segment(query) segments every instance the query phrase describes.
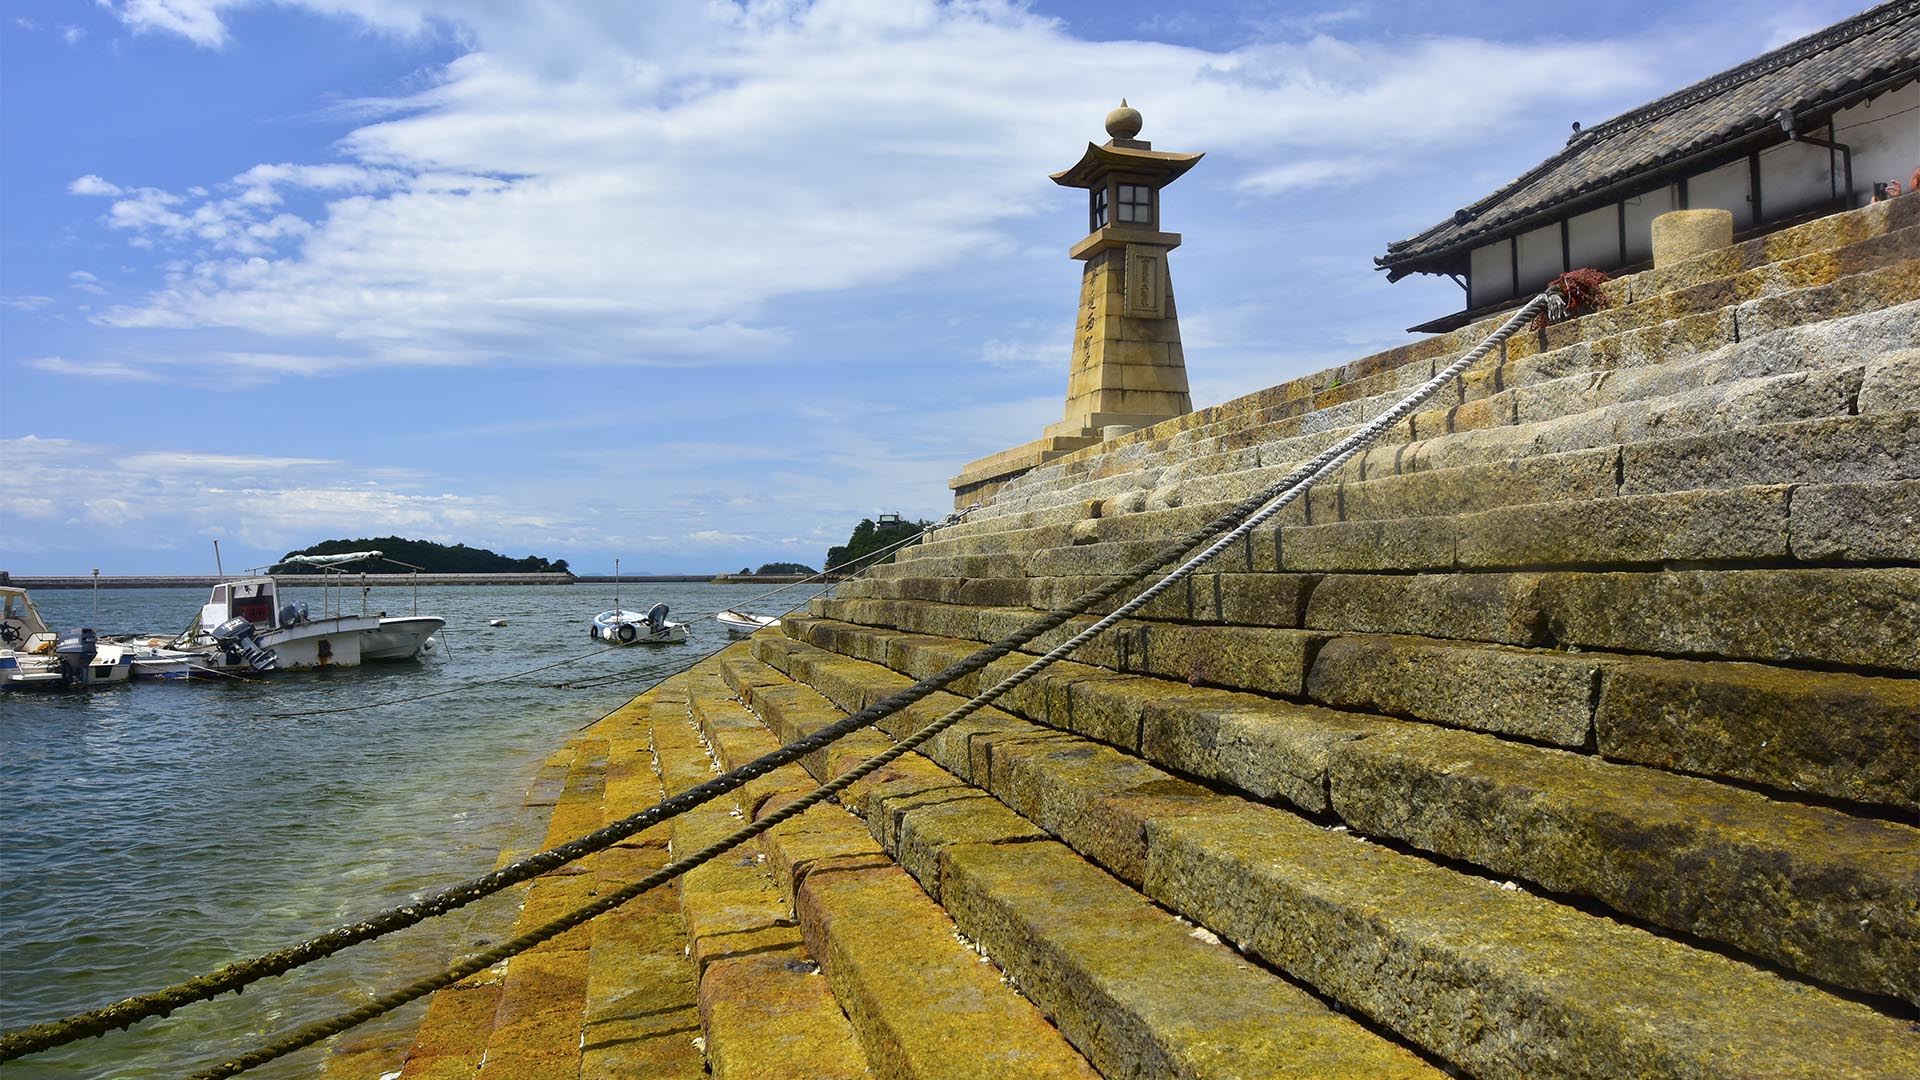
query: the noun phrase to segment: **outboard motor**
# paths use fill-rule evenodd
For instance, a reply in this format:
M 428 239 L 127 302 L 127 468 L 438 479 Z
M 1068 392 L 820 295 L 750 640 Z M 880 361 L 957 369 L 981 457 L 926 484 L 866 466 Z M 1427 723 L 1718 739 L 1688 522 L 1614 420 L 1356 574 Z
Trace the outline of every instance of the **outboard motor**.
M 664 603 L 657 603 L 648 610 L 646 620 L 650 634 L 657 637 L 663 635 L 666 631 L 668 605 Z
M 86 680 L 86 669 L 92 662 L 97 652 L 97 633 L 91 628 L 82 628 L 60 639 L 54 649 L 63 685 L 84 684 Z
M 247 618 L 235 616 L 218 625 L 211 631 L 211 635 L 230 663 L 246 662 L 254 671 L 267 672 L 277 669 L 278 659 L 274 651 L 263 646 L 257 640 L 252 623 Z

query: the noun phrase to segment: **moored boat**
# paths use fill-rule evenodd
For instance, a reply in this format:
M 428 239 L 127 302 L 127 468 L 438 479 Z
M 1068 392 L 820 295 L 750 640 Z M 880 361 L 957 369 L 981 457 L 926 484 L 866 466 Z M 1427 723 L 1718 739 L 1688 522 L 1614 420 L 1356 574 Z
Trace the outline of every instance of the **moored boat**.
M 665 603 L 655 605 L 644 614 L 618 608 L 598 613 L 591 621 L 589 633 L 592 638 L 614 645 L 674 643 L 689 640 L 688 625 L 667 619 L 668 608 Z
M 731 609 L 726 609 L 715 613 L 715 620 L 732 634 L 744 636 L 765 628 L 779 626 L 781 620 L 777 617 L 758 615 Z
M 103 685 L 130 681 L 133 669 L 131 651 L 117 643 L 101 640 L 92 628 L 83 628 L 62 636 L 49 630 L 24 588 L 0 587 L 0 688 L 61 688 Z

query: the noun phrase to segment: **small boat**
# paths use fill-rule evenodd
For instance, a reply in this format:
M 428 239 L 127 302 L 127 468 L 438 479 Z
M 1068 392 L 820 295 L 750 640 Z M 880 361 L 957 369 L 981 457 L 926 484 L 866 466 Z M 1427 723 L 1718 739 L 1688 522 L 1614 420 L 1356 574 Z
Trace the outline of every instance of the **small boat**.
M 375 613 L 313 615 L 305 602 L 279 603 L 275 579 L 263 575 L 215 584 L 192 629 L 175 639 L 144 638 L 132 641 L 134 675 L 140 679 L 178 679 L 196 672 L 230 674 L 355 667 L 364 662 L 393 662 L 413 659 L 431 647 L 432 634 L 445 624 L 442 618 L 430 616 L 385 617 Z
M 0 588 L 0 688 L 62 688 L 130 682 L 133 670 L 132 651 L 119 644 L 100 639 L 92 628 L 83 628 L 62 636 L 49 630 L 24 589 L 8 586 Z
M 489 627 L 498 628 L 508 626 L 508 621 L 504 618 L 496 618 L 488 620 Z
M 716 613 L 715 618 L 717 622 L 728 630 L 730 634 L 745 636 L 763 628 L 780 626 L 780 618 L 758 615 L 729 609 Z
M 683 642 L 689 639 L 689 630 L 686 624 L 667 619 L 668 608 L 665 603 L 656 604 L 644 614 L 622 609 L 611 609 L 593 617 L 589 632 L 592 638 L 615 645 Z

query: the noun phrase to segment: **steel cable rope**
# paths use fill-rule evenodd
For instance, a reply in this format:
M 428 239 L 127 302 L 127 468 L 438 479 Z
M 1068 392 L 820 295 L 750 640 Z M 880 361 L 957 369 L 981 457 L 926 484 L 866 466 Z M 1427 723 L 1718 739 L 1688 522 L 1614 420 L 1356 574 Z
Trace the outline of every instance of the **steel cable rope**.
M 397 704 L 404 704 L 500 683 L 570 664 L 586 659 L 618 651 L 618 646 L 604 646 L 598 649 L 534 668 L 512 673 L 507 675 L 406 697 L 384 699 L 348 706 L 264 714 L 269 718 L 299 718 L 340 713 Z M 0 1046 L 4 1046 L 4 1040 L 0 1040 Z
M 1481 344 L 1423 384 L 1396 406 L 1199 531 L 1204 532 L 1235 516 L 1243 520 L 1159 581 L 1014 673 L 852 769 L 723 838 L 624 887 L 485 952 L 468 957 L 445 970 L 294 1033 L 264 1047 L 194 1075 L 190 1080 L 219 1080 L 269 1062 L 383 1014 L 565 932 L 695 868 L 827 800 L 984 707 L 1183 580 L 1303 494 L 1315 481 L 1341 467 L 1390 427 L 1506 339 L 1543 307 L 1556 319 L 1565 311 L 1556 293 L 1537 295 Z
M 599 830 L 418 901 L 353 924 L 340 926 L 297 944 L 166 988 L 87 1012 L 0 1035 L 0 1062 L 134 1023 L 286 971 L 364 941 L 450 911 L 595 852 L 730 791 L 901 710 L 1114 597 L 1126 587 L 1178 560 L 1183 554 L 1260 511 L 1265 504 L 1319 473 L 1337 458 L 1342 463 L 1517 330 L 1544 306 L 1558 318 L 1563 305 L 1551 290 L 1532 299 L 1492 335 L 1381 416 L 1277 482 L 1125 572 L 960 661 L 818 731 Z M 375 1016 L 464 976 L 423 989 L 430 979 L 402 989 L 412 995 L 400 1000 L 394 993 L 280 1042 L 273 1057 L 248 1056 L 247 1069 Z M 684 859 L 616 893 L 621 902 L 689 869 Z M 778 823 L 774 821 L 698 852 L 696 857 L 710 858 Z M 576 924 L 570 915 L 517 940 L 536 944 Z M 989 693 L 998 695 L 1058 657 L 1051 653 Z M 1111 615 L 1063 644 L 1075 647 L 1119 616 Z M 872 767 L 877 768 L 925 741 L 909 738 Z M 1169 579 L 1136 599 L 1142 605 L 1171 583 Z M 597 904 L 579 910 L 581 922 L 606 909 Z M 949 725 L 992 699 L 984 698 L 948 720 Z M 863 765 L 842 779 L 850 784 L 872 770 Z M 825 785 L 815 802 L 842 789 Z M 327 1026 L 355 1016 L 344 1028 Z M 1208 548 L 1208 559 L 1225 543 Z

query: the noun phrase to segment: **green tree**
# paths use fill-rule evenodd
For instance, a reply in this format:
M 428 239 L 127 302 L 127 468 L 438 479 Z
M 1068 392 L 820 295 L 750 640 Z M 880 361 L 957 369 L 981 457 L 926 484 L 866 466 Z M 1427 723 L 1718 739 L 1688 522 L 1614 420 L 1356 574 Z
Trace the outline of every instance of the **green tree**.
M 830 548 L 825 561 L 828 567 L 839 567 L 859 559 L 862 567 L 873 564 L 864 560 L 875 552 L 906 539 L 925 529 L 931 523 L 925 520 L 892 522 L 878 526 L 870 519 L 862 519 L 854 529 L 847 544 Z M 890 561 L 893 557 L 890 553 L 874 562 Z

